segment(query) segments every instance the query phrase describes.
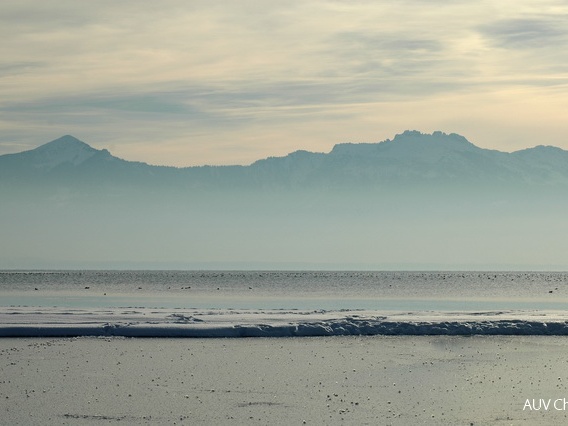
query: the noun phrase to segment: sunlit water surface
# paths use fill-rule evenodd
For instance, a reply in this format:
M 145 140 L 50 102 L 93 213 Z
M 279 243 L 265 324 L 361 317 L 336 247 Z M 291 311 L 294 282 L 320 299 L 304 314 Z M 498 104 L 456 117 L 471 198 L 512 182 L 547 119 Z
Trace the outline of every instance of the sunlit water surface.
M 547 310 L 562 310 L 568 307 L 568 273 L 562 272 L 371 272 L 265 271 L 0 271 L 0 306 L 21 306 L 85 308 L 102 307 L 194 308 L 213 309 L 269 309 L 328 310 L 347 309 L 425 311 Z

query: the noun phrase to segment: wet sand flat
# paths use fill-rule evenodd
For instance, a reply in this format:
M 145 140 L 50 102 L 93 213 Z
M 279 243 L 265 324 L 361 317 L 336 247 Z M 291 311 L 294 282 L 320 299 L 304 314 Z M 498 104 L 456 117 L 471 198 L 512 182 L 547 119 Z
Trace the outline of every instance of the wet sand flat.
M 486 425 L 563 424 L 567 422 L 568 398 L 568 341 L 565 337 L 539 336 L 433 336 L 353 337 L 200 339 L 82 338 L 0 338 L 0 419 L 2 424 L 220 424 L 298 425 L 349 424 L 374 425 L 443 424 Z

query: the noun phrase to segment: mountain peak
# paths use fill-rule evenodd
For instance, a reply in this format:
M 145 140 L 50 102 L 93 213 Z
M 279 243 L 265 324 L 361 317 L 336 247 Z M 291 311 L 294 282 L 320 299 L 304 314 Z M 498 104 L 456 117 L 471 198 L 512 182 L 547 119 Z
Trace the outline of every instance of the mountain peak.
M 460 146 L 463 148 L 472 148 L 476 147 L 464 137 L 455 133 L 448 134 L 440 131 L 435 131 L 431 134 L 426 133 L 422 133 L 416 130 L 407 130 L 402 133 L 395 136 L 392 142 L 405 143 L 409 142 L 437 144 L 450 144 L 454 147 Z
M 59 148 L 72 148 L 70 147 L 79 148 L 79 147 L 83 148 L 87 147 L 91 149 L 94 149 L 84 142 L 71 135 L 65 135 L 61 137 L 47 143 L 35 149 L 35 151 L 39 150 L 52 149 L 56 147 Z
M 438 159 L 447 153 L 477 150 L 480 149 L 470 142 L 464 137 L 455 133 L 447 134 L 440 131 L 436 131 L 431 134 L 420 132 L 416 130 L 407 130 L 402 133 L 395 136 L 392 140 L 388 139 L 384 141 L 376 143 L 346 143 L 338 144 L 333 148 L 332 153 L 336 155 L 365 156 L 374 156 L 379 155 L 385 157 L 395 156 L 399 158 L 420 158 L 424 160 L 428 158 L 433 158 Z
M 35 167 L 46 169 L 51 169 L 65 163 L 77 166 L 101 151 L 94 148 L 74 137 L 70 135 L 66 135 L 45 144 L 29 152 L 32 156 Z

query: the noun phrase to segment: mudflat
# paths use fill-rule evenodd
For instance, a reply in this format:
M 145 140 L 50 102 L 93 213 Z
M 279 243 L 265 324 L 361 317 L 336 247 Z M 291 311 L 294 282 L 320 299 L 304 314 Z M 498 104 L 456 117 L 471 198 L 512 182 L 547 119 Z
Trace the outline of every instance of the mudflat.
M 171 338 L 0 338 L 0 419 L 3 424 L 203 424 L 322 425 L 335 424 L 406 425 L 410 424 L 519 425 L 549 425 L 566 423 L 568 406 L 568 338 L 557 336 L 343 336 L 339 337 L 177 339 Z

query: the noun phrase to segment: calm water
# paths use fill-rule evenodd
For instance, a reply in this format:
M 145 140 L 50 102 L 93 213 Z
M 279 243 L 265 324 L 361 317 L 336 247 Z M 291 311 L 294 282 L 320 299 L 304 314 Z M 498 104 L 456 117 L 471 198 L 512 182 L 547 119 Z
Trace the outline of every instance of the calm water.
M 568 272 L 357 272 L 275 271 L 0 271 L 0 306 L 119 307 L 133 307 L 269 309 L 350 309 L 460 311 L 484 310 L 535 309 L 562 310 L 568 308 Z

